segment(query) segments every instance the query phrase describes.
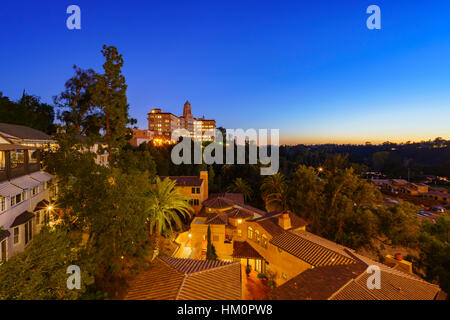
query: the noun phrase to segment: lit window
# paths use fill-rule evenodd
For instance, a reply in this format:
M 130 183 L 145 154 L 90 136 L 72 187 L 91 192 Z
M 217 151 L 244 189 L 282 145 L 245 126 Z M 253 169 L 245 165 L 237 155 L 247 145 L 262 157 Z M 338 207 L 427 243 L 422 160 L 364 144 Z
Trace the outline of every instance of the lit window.
M 0 151 L 0 170 L 4 170 L 5 168 L 5 153 L 4 151 Z
M 268 241 L 267 237 L 263 234 L 261 237 L 261 245 L 263 248 L 267 248 L 267 245 Z
M 0 196 L 0 212 L 2 212 L 6 210 L 6 198 L 2 196 Z
M 252 239 L 253 237 L 253 231 L 252 227 L 248 227 L 248 233 L 247 235 L 248 239 Z
M 254 241 L 259 244 L 260 242 L 260 234 L 258 230 L 255 230 L 255 234 Z
M 24 165 L 25 162 L 24 158 L 24 150 L 16 150 L 10 152 L 10 158 L 11 168 L 15 168 Z
M 28 150 L 29 158 L 29 163 L 38 163 L 38 150 Z

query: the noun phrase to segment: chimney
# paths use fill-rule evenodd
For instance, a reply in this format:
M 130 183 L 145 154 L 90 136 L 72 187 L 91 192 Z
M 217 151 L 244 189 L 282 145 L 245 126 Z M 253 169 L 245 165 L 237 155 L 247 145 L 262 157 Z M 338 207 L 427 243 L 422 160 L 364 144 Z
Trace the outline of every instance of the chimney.
M 400 253 L 395 253 L 394 256 L 397 261 L 402 261 L 403 259 L 402 254 Z
M 412 263 L 408 261 L 403 259 L 403 257 L 401 253 L 395 253 L 394 256 L 390 255 L 386 255 L 385 260 L 385 264 L 396 269 L 409 273 L 413 273 L 412 268 Z
M 203 191 L 203 195 L 201 201 L 203 201 L 207 199 L 209 195 L 208 176 L 208 171 L 200 171 L 200 179 L 203 180 L 202 187 Z
M 279 216 L 278 221 L 279 226 L 286 230 L 290 229 L 292 227 L 291 224 L 291 220 L 289 215 L 289 211 L 285 211 Z

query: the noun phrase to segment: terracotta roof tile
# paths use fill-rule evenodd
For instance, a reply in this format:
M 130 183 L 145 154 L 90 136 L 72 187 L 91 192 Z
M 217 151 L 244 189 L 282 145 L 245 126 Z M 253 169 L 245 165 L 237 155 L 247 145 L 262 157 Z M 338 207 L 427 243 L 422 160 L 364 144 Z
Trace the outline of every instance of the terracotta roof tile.
M 352 279 L 355 278 L 368 267 L 362 263 L 355 263 L 355 264 L 332 266 L 327 266 L 309 269 L 291 279 L 281 286 L 272 290 L 269 296 L 270 299 L 279 300 L 325 300 L 347 283 Z
M 187 259 L 168 257 L 160 257 L 160 259 L 168 264 L 177 270 L 182 273 L 187 274 L 193 273 L 206 270 L 213 268 L 229 265 L 229 263 L 227 262 L 216 260 L 203 260 Z
M 232 256 L 236 258 L 246 258 L 259 259 L 264 260 L 264 258 L 246 241 L 234 241 L 233 244 L 233 252 Z
M 227 225 L 228 223 L 228 218 L 226 214 L 222 214 L 214 213 L 210 215 L 209 215 L 206 221 L 205 220 L 205 224 L 222 225 Z
M 234 201 L 226 198 L 220 197 L 216 197 L 212 198 L 209 198 L 203 202 L 203 206 L 210 208 L 217 209 L 222 209 L 232 207 L 235 203 Z
M 277 236 L 287 231 L 280 227 L 278 223 L 278 219 L 281 215 L 286 212 L 283 211 L 278 211 L 269 213 L 263 216 L 251 221 L 257 223 L 267 231 L 267 232 L 273 236 Z M 301 218 L 296 215 L 296 214 L 289 211 L 288 213 L 291 220 L 292 229 L 296 229 L 301 227 L 306 226 L 306 222 Z
M 338 265 L 355 263 L 355 260 L 341 253 L 339 253 L 328 248 L 323 245 L 305 238 L 297 234 L 289 232 L 284 232 L 270 239 L 270 243 L 289 253 L 314 266 Z
M 125 299 L 130 300 L 204 300 L 233 300 L 241 298 L 241 272 L 239 263 L 230 263 L 219 261 L 180 259 L 169 257 L 159 257 L 152 264 L 150 269 L 140 273 L 132 283 Z

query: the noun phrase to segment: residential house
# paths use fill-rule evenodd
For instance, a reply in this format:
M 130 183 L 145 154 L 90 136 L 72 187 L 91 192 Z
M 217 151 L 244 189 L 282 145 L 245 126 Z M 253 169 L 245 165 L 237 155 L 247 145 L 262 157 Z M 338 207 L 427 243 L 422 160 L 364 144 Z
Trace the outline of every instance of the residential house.
M 0 143 L 0 261 L 5 261 L 12 257 L 15 253 L 22 251 L 28 246 L 32 238 L 49 219 L 49 201 L 57 192 L 57 188 L 54 177 L 40 169 L 40 150 L 35 147 L 8 143 L 9 144 Z
M 179 191 L 180 193 L 189 197 L 189 202 L 194 210 L 193 214 L 196 214 L 200 211 L 203 201 L 208 198 L 208 171 L 201 171 L 199 177 L 195 176 L 159 176 L 159 179 L 163 180 L 167 178 L 171 180 L 176 182 L 175 189 Z
M 35 129 L 26 126 L 4 123 L 0 123 L 0 143 L 13 144 L 21 145 L 39 148 L 45 150 L 53 150 L 57 147 L 57 143 L 53 138 L 45 133 Z

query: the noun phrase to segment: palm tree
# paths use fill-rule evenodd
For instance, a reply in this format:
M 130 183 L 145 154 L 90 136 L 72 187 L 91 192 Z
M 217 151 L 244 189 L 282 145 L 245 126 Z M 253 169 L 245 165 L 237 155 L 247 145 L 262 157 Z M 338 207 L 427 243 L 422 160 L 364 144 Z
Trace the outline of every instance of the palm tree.
M 159 254 L 160 239 L 163 232 L 172 231 L 172 227 L 173 223 L 178 229 L 183 225 L 179 215 L 185 217 L 190 216 L 193 209 L 188 202 L 188 197 L 181 194 L 178 190 L 174 189 L 176 182 L 168 178 L 167 178 L 162 181 L 157 177 L 155 189 L 153 188 L 149 199 L 148 212 L 148 217 L 150 229 L 150 234 L 156 233 L 156 241 L 153 259 Z
M 267 211 L 282 210 L 287 209 L 288 187 L 284 175 L 281 173 L 277 173 L 266 177 L 263 182 L 260 189 L 262 198 L 265 202 Z
M 234 181 L 227 189 L 228 192 L 237 193 L 242 193 L 244 196 L 245 201 L 247 201 L 251 196 L 253 192 L 250 185 L 244 180 L 241 178 L 236 178 Z

